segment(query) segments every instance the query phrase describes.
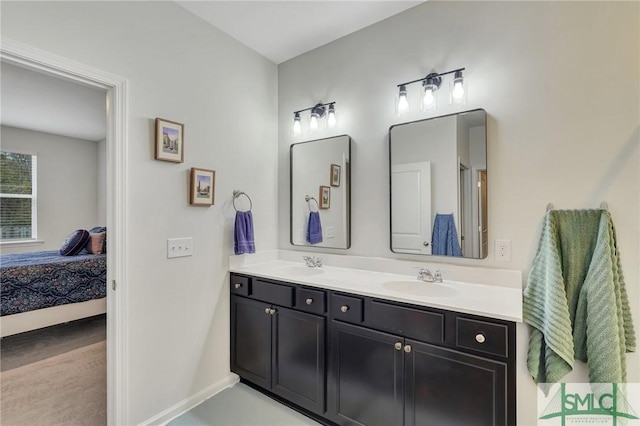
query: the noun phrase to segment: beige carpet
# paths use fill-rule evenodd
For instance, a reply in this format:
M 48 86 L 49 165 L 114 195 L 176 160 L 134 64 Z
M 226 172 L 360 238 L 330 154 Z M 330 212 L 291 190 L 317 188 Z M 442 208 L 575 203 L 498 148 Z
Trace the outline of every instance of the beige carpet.
M 46 425 L 83 426 L 99 426 L 106 425 L 106 341 L 97 343 L 0 373 L 1 390 L 0 397 L 0 425 L 5 426 L 42 426 Z

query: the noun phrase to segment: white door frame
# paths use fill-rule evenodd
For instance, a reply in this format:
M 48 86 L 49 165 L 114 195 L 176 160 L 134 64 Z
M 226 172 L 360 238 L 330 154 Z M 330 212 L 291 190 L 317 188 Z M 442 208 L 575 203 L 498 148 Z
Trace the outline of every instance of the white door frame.
M 127 196 L 127 154 L 126 150 L 128 133 L 128 83 L 127 79 L 3 37 L 0 43 L 0 59 L 6 62 L 36 70 L 75 82 L 101 88 L 107 90 L 107 134 L 106 138 L 107 158 L 106 172 L 107 176 L 107 227 L 109 231 L 109 248 L 107 252 L 107 419 L 108 425 L 120 425 L 129 424 L 128 393 L 127 318 L 128 314 L 126 301 L 127 277 L 127 246 L 126 242 L 127 214 L 126 206 Z

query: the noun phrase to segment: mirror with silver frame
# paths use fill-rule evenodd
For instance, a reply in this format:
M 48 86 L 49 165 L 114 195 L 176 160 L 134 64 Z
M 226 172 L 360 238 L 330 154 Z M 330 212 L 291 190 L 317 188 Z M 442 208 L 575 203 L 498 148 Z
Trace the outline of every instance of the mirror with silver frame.
M 487 235 L 487 154 L 486 111 L 478 109 L 470 111 L 395 125 L 389 131 L 390 181 L 390 225 L 391 251 L 396 253 L 451 256 L 470 258 L 486 258 L 488 249 Z
M 290 241 L 292 245 L 301 246 L 346 249 L 350 247 L 350 196 L 351 138 L 347 135 L 333 137 L 293 144 L 290 148 Z

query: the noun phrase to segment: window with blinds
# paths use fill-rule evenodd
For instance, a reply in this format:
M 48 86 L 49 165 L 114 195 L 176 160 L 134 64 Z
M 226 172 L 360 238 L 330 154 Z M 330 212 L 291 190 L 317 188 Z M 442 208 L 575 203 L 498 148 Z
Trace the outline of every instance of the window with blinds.
M 36 239 L 36 181 L 36 155 L 0 151 L 0 241 L 6 241 L 29 240 Z

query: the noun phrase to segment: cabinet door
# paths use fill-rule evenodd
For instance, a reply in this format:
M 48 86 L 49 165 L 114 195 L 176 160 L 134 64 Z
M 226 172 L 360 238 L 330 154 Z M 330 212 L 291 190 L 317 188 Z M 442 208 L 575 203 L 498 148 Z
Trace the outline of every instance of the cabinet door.
M 272 348 L 272 339 L 271 326 L 273 316 L 266 309 L 271 308 L 268 304 L 232 295 L 231 302 L 231 370 L 243 378 L 267 389 L 271 388 Z
M 383 333 L 344 323 L 333 320 L 331 333 L 332 337 L 330 372 L 329 376 L 330 386 L 329 414 L 333 421 L 341 425 L 392 426 L 399 426 L 403 424 L 403 339 L 391 334 Z
M 277 313 L 274 321 L 274 339 L 272 391 L 277 394 L 302 407 L 306 408 L 319 414 L 323 414 L 325 410 L 325 318 L 319 316 L 279 307 L 275 307 Z
M 417 426 L 506 426 L 506 378 L 507 364 L 447 349 L 406 339 L 406 345 L 410 346 L 411 351 L 405 354 L 405 374 L 406 392 L 405 411 L 406 425 Z

